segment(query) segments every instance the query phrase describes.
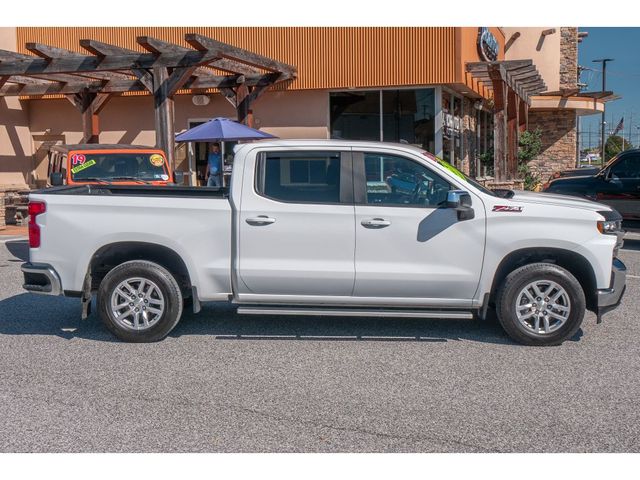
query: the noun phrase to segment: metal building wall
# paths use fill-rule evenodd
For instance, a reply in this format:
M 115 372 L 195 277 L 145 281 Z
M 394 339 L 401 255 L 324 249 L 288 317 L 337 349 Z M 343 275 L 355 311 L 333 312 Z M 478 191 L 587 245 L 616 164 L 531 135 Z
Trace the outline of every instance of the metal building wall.
M 18 50 L 29 54 L 24 48 L 25 42 L 38 42 L 82 52 L 79 39 L 90 38 L 133 49 L 142 50 L 135 41 L 136 36 L 147 35 L 185 46 L 184 33 L 198 33 L 297 66 L 299 78 L 281 88 L 292 89 L 321 89 L 375 87 L 452 83 L 461 80 L 456 78 L 456 47 L 454 27 L 169 27 L 20 27 L 17 32 Z

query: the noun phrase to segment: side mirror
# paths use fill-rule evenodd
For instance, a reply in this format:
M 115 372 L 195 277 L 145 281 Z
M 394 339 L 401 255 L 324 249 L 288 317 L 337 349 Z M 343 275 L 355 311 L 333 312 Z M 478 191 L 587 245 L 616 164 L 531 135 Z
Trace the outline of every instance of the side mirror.
M 60 186 L 64 185 L 64 177 L 62 172 L 52 172 L 50 175 L 50 184 L 53 186 Z
M 455 209 L 457 212 L 458 220 L 469 220 L 475 218 L 475 213 L 472 207 L 472 202 L 470 194 L 466 191 L 460 190 L 450 190 L 447 194 L 447 203 L 446 201 L 447 208 Z
M 184 172 L 180 171 L 174 171 L 173 173 L 174 183 L 177 185 L 184 185 Z

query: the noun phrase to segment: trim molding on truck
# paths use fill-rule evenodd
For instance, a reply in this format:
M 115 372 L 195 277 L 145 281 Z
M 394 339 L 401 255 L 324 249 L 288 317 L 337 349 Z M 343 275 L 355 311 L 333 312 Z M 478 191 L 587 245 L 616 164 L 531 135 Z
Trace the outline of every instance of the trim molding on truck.
M 465 311 L 427 310 L 409 310 L 361 309 L 308 308 L 267 307 L 259 306 L 254 307 L 242 306 L 237 309 L 238 314 L 273 315 L 319 316 L 383 317 L 414 318 L 437 318 L 460 319 L 473 319 L 473 313 Z

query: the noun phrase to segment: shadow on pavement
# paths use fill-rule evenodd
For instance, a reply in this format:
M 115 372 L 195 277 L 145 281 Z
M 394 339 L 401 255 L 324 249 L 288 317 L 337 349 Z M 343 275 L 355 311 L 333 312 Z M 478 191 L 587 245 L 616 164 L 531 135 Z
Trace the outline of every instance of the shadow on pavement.
M 28 261 L 29 253 L 29 249 L 28 242 L 23 240 L 17 240 L 15 241 L 6 241 L 5 245 L 9 253 L 21 261 L 25 262 Z M 17 261 L 16 259 L 12 261 Z
M 379 318 L 343 317 L 266 316 L 237 315 L 234 306 L 224 303 L 206 303 L 198 315 L 186 311 L 177 327 L 169 335 L 174 338 L 195 335 L 208 335 L 217 340 L 232 341 L 329 341 L 333 342 L 356 341 L 400 342 L 446 342 L 452 340 L 467 340 L 485 343 L 515 345 L 505 334 L 496 320 L 479 321 L 475 320 Z M 119 342 L 102 324 L 95 312 L 95 298 L 93 303 L 94 313 L 85 321 L 80 320 L 80 301 L 74 298 L 50 297 L 24 293 L 0 301 L 0 335 L 46 335 L 69 339 L 78 338 L 108 342 Z M 582 334 L 581 329 L 571 341 L 578 341 Z

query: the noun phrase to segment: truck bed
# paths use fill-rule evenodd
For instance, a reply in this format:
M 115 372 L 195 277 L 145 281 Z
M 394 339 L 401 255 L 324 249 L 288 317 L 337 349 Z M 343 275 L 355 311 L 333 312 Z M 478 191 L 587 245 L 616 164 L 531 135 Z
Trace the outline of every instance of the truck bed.
M 56 187 L 30 192 L 30 200 L 46 202 L 46 212 L 38 216 L 42 239 L 41 247 L 30 250 L 30 262 L 51 264 L 60 274 L 63 290 L 68 291 L 81 291 L 88 266 L 96 253 L 107 247 L 125 249 L 134 244 L 151 248 L 156 245 L 171 249 L 183 260 L 203 300 L 220 298 L 231 293 L 230 275 L 231 255 L 231 208 L 227 190 L 203 187 L 98 185 Z

